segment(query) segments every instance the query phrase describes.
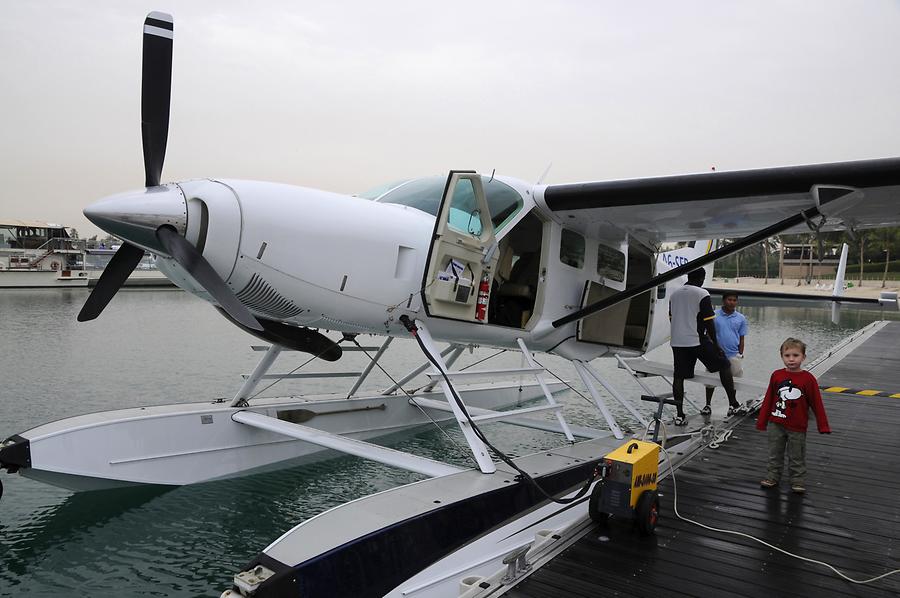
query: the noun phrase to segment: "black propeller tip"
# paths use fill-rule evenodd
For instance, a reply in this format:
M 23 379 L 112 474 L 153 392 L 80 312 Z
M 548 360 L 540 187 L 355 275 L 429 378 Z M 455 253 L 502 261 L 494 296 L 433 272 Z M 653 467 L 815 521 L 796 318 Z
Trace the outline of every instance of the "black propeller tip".
M 172 16 L 162 12 L 151 12 L 145 20 L 143 34 L 141 117 L 141 124 L 145 169 L 145 186 L 150 187 L 158 185 L 160 180 L 166 151 L 170 109 L 174 25 Z
M 144 256 L 144 250 L 128 243 L 123 243 L 114 255 L 106 267 L 77 317 L 77 321 L 83 322 L 95 319 L 102 311 L 122 286 Z

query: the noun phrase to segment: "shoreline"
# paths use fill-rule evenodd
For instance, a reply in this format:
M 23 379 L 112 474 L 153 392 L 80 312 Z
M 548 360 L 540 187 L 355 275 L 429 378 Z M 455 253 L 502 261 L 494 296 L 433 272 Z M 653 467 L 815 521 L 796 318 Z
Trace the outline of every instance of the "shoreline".
M 783 285 L 780 278 L 770 278 L 766 284 L 765 279 L 749 277 L 731 278 L 713 277 L 705 286 L 728 290 L 761 292 L 765 291 L 781 293 L 809 295 L 820 295 L 824 298 L 829 298 L 833 295 L 832 291 L 833 281 L 824 282 L 814 280 L 808 284 L 802 279 L 791 279 L 785 278 Z M 849 297 L 879 299 L 881 292 L 900 292 L 900 281 L 894 280 L 887 280 L 884 289 L 880 280 L 864 280 L 862 287 L 858 286 L 858 282 L 848 278 L 847 283 L 854 286 L 845 289 L 844 296 Z

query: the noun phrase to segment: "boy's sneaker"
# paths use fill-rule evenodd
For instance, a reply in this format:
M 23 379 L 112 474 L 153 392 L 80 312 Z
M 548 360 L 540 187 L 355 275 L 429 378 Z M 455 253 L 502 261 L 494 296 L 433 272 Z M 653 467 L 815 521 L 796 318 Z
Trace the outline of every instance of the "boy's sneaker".
M 796 493 L 797 494 L 804 494 L 805 492 L 805 487 L 799 484 L 793 484 L 791 487 L 792 492 Z
M 729 406 L 728 410 L 727 411 L 727 417 L 730 417 L 734 415 L 738 412 L 739 407 L 735 406 Z
M 687 423 L 687 417 L 685 416 L 676 416 L 674 420 L 674 425 L 679 426 L 685 426 Z
M 700 414 L 705 416 L 707 415 L 711 415 L 712 411 L 710 405 L 706 405 L 700 410 Z
M 774 487 L 778 485 L 778 482 L 775 481 L 767 478 L 768 479 L 764 479 L 760 482 L 760 486 L 763 488 L 769 489 Z

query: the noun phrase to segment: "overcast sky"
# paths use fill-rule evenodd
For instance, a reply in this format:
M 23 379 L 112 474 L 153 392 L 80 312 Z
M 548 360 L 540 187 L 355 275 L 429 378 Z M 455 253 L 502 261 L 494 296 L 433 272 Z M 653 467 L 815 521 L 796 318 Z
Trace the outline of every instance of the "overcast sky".
M 536 181 L 549 163 L 554 163 L 546 182 L 566 182 L 743 168 L 900 156 L 900 3 L 894 0 L 790 2 L 763 1 L 531 2 L 313 2 L 4 0 L 0 32 L 0 105 L 4 121 L 0 141 L 0 218 L 40 219 L 77 227 L 83 236 L 99 232 L 80 214 L 83 207 L 102 196 L 142 186 L 144 178 L 139 122 L 142 21 L 151 9 L 173 13 L 175 20 L 172 112 L 163 182 L 210 176 L 270 180 L 353 194 L 390 180 L 470 168 Z

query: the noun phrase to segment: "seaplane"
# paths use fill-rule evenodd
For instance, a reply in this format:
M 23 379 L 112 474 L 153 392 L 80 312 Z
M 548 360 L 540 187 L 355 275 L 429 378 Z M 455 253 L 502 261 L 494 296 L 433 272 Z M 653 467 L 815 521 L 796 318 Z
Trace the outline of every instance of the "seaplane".
M 138 484 L 181 485 L 276 470 L 319 455 L 352 454 L 422 474 L 424 480 L 340 505 L 287 531 L 247 564 L 224 595 L 393 596 L 486 596 L 528 572 L 536 556 L 560 540 L 557 531 L 583 521 L 603 457 L 652 420 L 614 390 L 590 361 L 613 355 L 627 368 L 669 338 L 668 297 L 689 272 L 779 233 L 860 229 L 900 224 L 900 158 L 566 184 L 546 184 L 468 170 L 392 183 L 370 193 L 353 196 L 274 182 L 207 178 L 162 183 L 169 122 L 174 30 L 172 16 L 154 11 L 144 21 L 141 117 L 145 186 L 103 199 L 83 209 L 88 219 L 123 242 L 77 317 L 84 322 L 97 318 L 147 251 L 156 257 L 158 268 L 179 287 L 205 301 L 235 325 L 268 344 L 261 360 L 232 399 L 109 411 L 63 419 L 9 436 L 0 446 L 0 468 L 78 492 Z M 252 398 L 253 392 L 282 351 L 300 351 L 330 362 L 358 348 L 361 334 L 385 338 L 348 394 L 337 397 Z M 378 445 L 372 439 L 437 421 L 458 425 L 471 453 L 472 467 L 466 468 Z M 605 426 L 570 424 L 535 354 L 553 354 L 571 362 Z M 356 390 L 395 338 L 415 339 L 425 362 L 383 392 L 361 397 Z M 481 426 L 490 421 L 557 432 L 560 447 L 513 460 L 496 448 Z M 463 349 L 474 346 L 518 350 L 522 356 L 522 368 L 471 372 L 452 368 Z M 606 389 L 634 421 L 626 428 L 614 417 L 598 386 Z M 430 382 L 411 393 L 402 386 L 423 372 Z M 529 392 L 519 382 L 496 384 L 504 376 L 533 378 Z M 691 443 L 699 436 L 691 429 L 681 436 Z M 491 380 L 480 386 L 471 382 L 477 375 Z M 718 238 L 739 239 L 717 248 Z

